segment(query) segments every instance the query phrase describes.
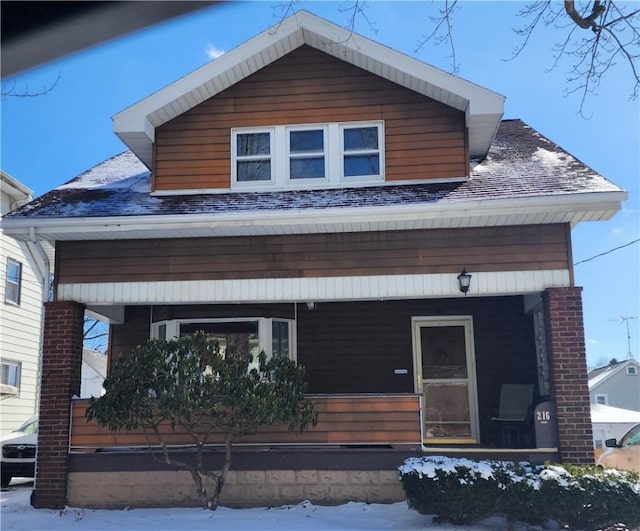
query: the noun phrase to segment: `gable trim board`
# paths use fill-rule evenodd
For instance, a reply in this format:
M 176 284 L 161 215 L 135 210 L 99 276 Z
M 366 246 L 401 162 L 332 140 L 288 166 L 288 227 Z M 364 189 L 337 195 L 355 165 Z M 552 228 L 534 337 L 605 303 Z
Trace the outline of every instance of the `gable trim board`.
M 206 214 L 184 214 L 54 218 L 42 217 L 12 217 L 2 220 L 5 233 L 22 240 L 67 240 L 166 237 L 191 237 L 370 231 L 385 230 L 451 228 L 463 227 L 569 223 L 574 226 L 579 222 L 611 219 L 628 195 L 623 191 L 581 193 L 568 195 L 528 197 L 515 199 L 462 201 L 451 204 L 426 204 L 367 207 L 348 207 L 255 211 L 257 210 Z
M 57 289 L 57 301 L 77 301 L 86 304 L 110 304 L 219 303 L 282 302 L 311 301 L 364 300 L 422 298 L 431 297 L 461 297 L 456 274 L 417 274 L 413 275 L 374 275 L 339 277 L 239 279 L 181 281 L 118 282 L 60 284 Z M 550 287 L 566 287 L 570 285 L 570 272 L 566 270 L 546 270 L 538 271 L 473 272 L 472 285 L 468 295 L 503 295 L 541 292 Z
M 404 87 L 464 112 L 469 133 L 470 158 L 475 159 L 485 156 L 500 123 L 504 109 L 504 96 L 442 71 L 304 11 L 299 11 L 274 28 L 269 29 L 190 74 L 113 116 L 115 134 L 150 168 L 152 163 L 152 147 L 155 140 L 155 128 L 169 121 L 305 44 Z

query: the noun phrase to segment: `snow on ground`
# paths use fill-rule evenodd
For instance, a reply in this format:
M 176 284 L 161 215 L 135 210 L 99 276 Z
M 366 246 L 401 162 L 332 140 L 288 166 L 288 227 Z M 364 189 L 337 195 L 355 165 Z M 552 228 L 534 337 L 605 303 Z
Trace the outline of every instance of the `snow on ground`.
M 0 530 L 5 531 L 172 531 L 180 530 L 207 531 L 378 531 L 387 530 L 422 531 L 427 528 L 436 531 L 485 531 L 507 529 L 525 531 L 539 528 L 522 525 L 508 527 L 503 519 L 498 517 L 490 518 L 472 526 L 437 525 L 432 523 L 433 518 L 410 510 L 404 502 L 387 505 L 379 504 L 351 503 L 333 507 L 313 505 L 309 502 L 274 508 L 234 509 L 221 507 L 215 512 L 194 508 L 109 510 L 94 510 L 68 507 L 61 511 L 31 508 L 29 501 L 33 482 L 19 479 L 0 494 Z

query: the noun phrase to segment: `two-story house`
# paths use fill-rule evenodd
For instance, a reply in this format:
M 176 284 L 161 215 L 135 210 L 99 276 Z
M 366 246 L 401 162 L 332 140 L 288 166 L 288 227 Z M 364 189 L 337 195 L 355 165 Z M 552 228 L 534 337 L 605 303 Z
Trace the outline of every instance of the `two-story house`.
M 20 241 L 0 231 L 0 335 L 1 380 L 0 385 L 0 423 L 2 436 L 14 430 L 36 413 L 37 405 L 37 391 L 39 375 L 40 345 L 43 310 L 42 297 L 43 275 L 48 276 L 47 255 L 42 252 L 43 246 L 35 246 L 32 242 Z M 2 218 L 11 211 L 29 202 L 32 198 L 32 191 L 2 170 L 0 192 Z
M 347 500 L 390 501 L 403 497 L 395 469 L 406 456 L 430 453 L 538 461 L 593 462 L 580 287 L 574 285 L 570 228 L 581 222 L 611 219 L 627 194 L 520 120 L 503 120 L 503 97 L 301 11 L 280 24 L 114 116 L 115 133 L 130 148 L 27 205 L 4 220 L 5 230 L 17 238 L 56 245 L 54 300 L 46 305 L 39 461 L 33 503 L 40 507 L 58 507 L 66 503 L 110 506 L 194 503 L 190 477 L 129 448 L 146 446 L 141 433 L 113 433 L 85 420 L 86 401 L 72 399 L 80 384 L 82 314 L 86 308 L 111 321 L 109 353 L 111 362 L 151 337 L 168 338 L 202 329 L 224 345 L 241 342 L 250 351 L 290 357 L 305 365 L 309 392 L 320 414 L 318 426 L 300 435 L 274 429 L 245 438 L 221 503 L 273 504 L 309 499 L 328 503 Z M 221 456 L 212 445 L 211 464 Z M 176 434 L 176 445 L 190 443 Z

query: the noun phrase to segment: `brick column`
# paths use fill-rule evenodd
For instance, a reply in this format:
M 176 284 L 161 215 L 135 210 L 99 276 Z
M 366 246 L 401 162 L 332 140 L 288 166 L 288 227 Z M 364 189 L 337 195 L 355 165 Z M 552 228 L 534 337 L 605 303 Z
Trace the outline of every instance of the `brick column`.
M 582 303 L 580 286 L 566 288 L 549 288 L 544 292 L 545 308 L 545 323 L 551 369 L 552 384 L 557 410 L 559 450 L 562 463 L 594 463 L 594 455 L 587 372 Z
M 31 499 L 32 505 L 37 508 L 64 508 L 66 500 L 68 465 L 71 396 L 80 394 L 83 334 L 84 305 L 74 302 L 53 302 L 45 304 L 44 329 L 40 398 L 39 407 L 39 426 L 35 486 Z

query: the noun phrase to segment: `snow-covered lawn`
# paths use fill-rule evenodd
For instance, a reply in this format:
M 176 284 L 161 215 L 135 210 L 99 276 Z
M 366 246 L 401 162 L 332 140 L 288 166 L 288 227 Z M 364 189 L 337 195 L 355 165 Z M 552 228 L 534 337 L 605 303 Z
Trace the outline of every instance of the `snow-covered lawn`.
M 497 517 L 488 519 L 473 526 L 432 525 L 432 517 L 421 515 L 409 509 L 405 502 L 388 505 L 353 503 L 332 507 L 314 505 L 306 501 L 297 505 L 272 508 L 238 509 L 220 508 L 215 512 L 199 509 L 172 508 L 167 509 L 94 510 L 69 507 L 61 511 L 32 509 L 29 502 L 33 482 L 15 479 L 13 484 L 0 494 L 2 531 L 172 531 L 181 530 L 198 531 L 202 530 L 231 531 L 345 531 L 356 530 L 369 531 L 388 530 L 421 531 L 426 528 L 444 531 L 488 531 L 508 528 L 503 519 Z M 526 525 L 518 525 L 510 529 L 522 531 L 536 529 Z

